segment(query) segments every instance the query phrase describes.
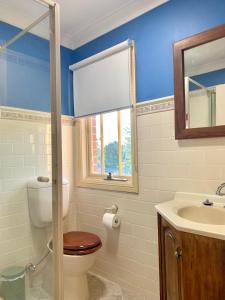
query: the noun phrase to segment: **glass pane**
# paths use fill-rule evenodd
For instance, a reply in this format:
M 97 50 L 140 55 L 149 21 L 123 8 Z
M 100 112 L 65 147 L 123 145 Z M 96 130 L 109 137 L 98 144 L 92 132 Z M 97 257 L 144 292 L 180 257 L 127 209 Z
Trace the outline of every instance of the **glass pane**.
M 100 115 L 96 115 L 98 116 L 91 117 L 89 120 L 90 124 L 89 122 L 90 134 L 89 133 L 90 140 L 90 144 L 91 160 L 90 158 L 91 166 L 91 173 L 94 174 L 101 174 L 101 144 L 100 125 Z
M 118 122 L 118 112 L 114 112 L 103 114 L 102 117 L 100 115 L 89 118 L 89 132 L 90 158 L 90 166 L 92 174 L 107 174 L 110 172 L 115 175 L 128 176 L 132 176 L 132 158 L 131 135 L 131 114 L 130 109 L 120 110 L 120 122 Z M 118 136 L 119 132 L 121 136 L 121 147 L 119 147 L 119 141 Z M 101 144 L 103 140 L 103 154 L 101 150 L 102 144 Z M 101 137 L 101 121 L 102 123 L 102 140 Z M 121 170 L 119 173 L 119 165 L 121 163 Z M 119 157 L 121 157 L 121 162 L 119 162 Z M 120 123 L 120 129 L 118 127 Z
M 225 54 L 225 38 L 220 38 L 186 50 L 184 52 L 184 71 L 185 93 L 186 128 L 192 128 L 213 127 L 225 124 L 225 107 L 224 103 L 225 85 L 225 70 L 224 66 Z
M 47 197 L 50 201 L 45 202 L 45 222 L 39 218 L 38 211 L 33 205 L 36 193 L 31 191 L 31 184 L 37 185 L 37 176 L 51 177 L 51 131 L 50 114 L 48 119 L 42 112 L 50 111 L 50 76 L 49 43 L 49 23 L 48 17 L 35 27 L 32 31 L 27 33 L 9 45 L 7 42 L 29 24 L 21 24 L 22 20 L 31 20 L 25 15 L 36 17 L 37 2 L 31 1 L 13 1 L 7 0 L 0 3 L 0 11 L 4 16 L 4 22 L 0 21 L 0 42 L 3 46 L 0 50 L 0 108 L 2 112 L 0 122 L 0 226 L 1 236 L 0 247 L 1 251 L 0 266 L 0 299 L 32 300 L 41 299 L 52 300 L 52 253 L 49 253 L 47 245 L 52 236 L 51 187 L 47 191 Z M 40 6 L 40 13 L 45 9 Z M 16 25 L 12 21 L 19 20 Z M 34 2 L 34 9 L 30 6 Z M 32 267 L 36 264 L 36 269 Z
M 189 114 L 186 115 L 186 120 L 189 124 L 188 128 L 194 128 L 207 127 L 211 126 L 212 119 L 210 113 L 210 106 L 211 108 L 210 99 L 210 93 L 208 93 L 206 89 L 202 89 L 192 84 L 192 89 L 190 89 L 189 96 L 189 109 L 188 107 Z M 201 114 L 199 113 L 201 110 Z
M 110 112 L 112 113 L 107 113 L 103 115 L 103 121 L 104 141 L 104 169 L 106 174 L 110 172 L 113 174 L 118 175 L 119 168 L 118 155 L 118 126 L 117 112 Z
M 13 0 L 0 0 L 0 19 L 3 23 L 13 25 L 14 27 L 13 31 L 7 31 L 8 38 L 6 39 L 8 40 L 12 37 L 14 37 L 16 32 L 27 27 L 48 11 L 48 8 L 34 0 L 21 0 L 17 1 Z M 46 37 L 48 40 L 49 34 L 49 29 L 42 23 L 37 26 L 32 28 L 30 32 L 31 32 L 39 36 Z
M 131 114 L 130 109 L 125 109 L 127 110 L 123 110 L 120 112 L 121 120 L 121 133 L 122 153 L 122 175 L 125 176 L 131 176 L 132 174 L 132 157 L 131 138 Z

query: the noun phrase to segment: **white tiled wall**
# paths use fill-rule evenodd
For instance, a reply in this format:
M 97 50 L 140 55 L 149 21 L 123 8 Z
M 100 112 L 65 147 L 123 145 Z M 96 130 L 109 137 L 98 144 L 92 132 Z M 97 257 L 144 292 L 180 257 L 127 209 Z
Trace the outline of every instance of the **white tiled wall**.
M 41 174 L 48 175 L 51 171 L 51 150 L 50 127 L 48 124 L 16 120 L 11 120 L 1 119 L 0 122 L 0 246 L 1 250 L 0 269 L 4 269 L 8 265 L 19 264 L 23 265 L 28 262 L 36 260 L 36 252 L 34 248 L 34 242 L 32 236 L 32 228 L 30 223 L 28 207 L 26 186 L 28 181 L 36 177 Z M 43 243 L 46 241 L 43 238 Z
M 138 116 L 139 179 L 140 183 L 140 191 L 139 195 L 86 189 L 75 189 L 73 181 L 73 146 L 75 142 L 73 129 L 70 123 L 63 123 L 63 175 L 71 181 L 71 202 L 70 213 L 65 222 L 65 230 L 74 230 L 78 228 L 99 234 L 103 241 L 103 247 L 93 271 L 120 284 L 124 288 L 137 292 L 141 295 L 145 295 L 146 300 L 159 300 L 156 214 L 154 204 L 171 199 L 176 191 L 204 192 L 214 193 L 218 184 L 225 180 L 225 138 L 202 139 L 175 141 L 174 137 L 173 110 Z M 24 264 L 38 257 L 43 253 L 49 232 L 35 229 L 31 226 L 28 211 L 26 185 L 27 181 L 39 175 L 48 175 L 51 170 L 51 157 L 50 126 L 44 122 L 37 122 L 0 119 L 0 247 L 1 251 L 0 264 L 0 272 L 6 265 L 19 264 Z M 121 231 L 106 232 L 101 222 L 104 209 L 117 202 L 122 220 Z
M 74 130 L 73 126 L 70 124 L 64 124 L 62 127 L 62 145 L 63 167 L 63 176 L 70 181 L 70 204 L 69 213 L 67 217 L 65 218 L 64 223 L 64 232 L 75 230 L 77 227 L 77 219 L 76 202 L 71 200 L 76 198 L 73 196 L 74 190 L 74 145 L 75 141 Z
M 170 200 L 176 191 L 215 193 L 216 188 L 225 178 L 225 138 L 215 138 L 175 141 L 174 136 L 174 110 L 138 116 L 138 145 L 140 193 L 138 195 L 85 189 L 75 189 L 74 202 L 77 206 L 78 214 L 78 225 L 81 230 L 85 230 L 99 234 L 103 240 L 103 247 L 93 271 L 120 284 L 124 288 L 137 291 L 140 295 L 144 294 L 146 300 L 154 300 L 159 299 L 158 270 L 157 241 L 157 220 L 154 205 L 159 202 Z M 118 204 L 122 222 L 120 231 L 106 232 L 101 222 L 104 209 L 114 203 Z
M 51 230 L 40 229 L 34 228 L 30 222 L 28 206 L 27 191 L 27 182 L 34 179 L 39 175 L 48 176 L 51 174 L 51 128 L 49 122 L 45 121 L 25 121 L 13 119 L 0 119 L 0 254 L 0 273 L 6 266 L 17 265 L 24 266 L 30 262 L 36 263 L 47 250 L 46 244 L 51 234 Z M 63 146 L 64 162 L 63 166 L 64 176 L 72 182 L 73 172 L 72 154 L 73 136 L 73 130 L 72 123 L 63 122 Z M 75 217 L 70 223 L 71 225 L 75 224 Z

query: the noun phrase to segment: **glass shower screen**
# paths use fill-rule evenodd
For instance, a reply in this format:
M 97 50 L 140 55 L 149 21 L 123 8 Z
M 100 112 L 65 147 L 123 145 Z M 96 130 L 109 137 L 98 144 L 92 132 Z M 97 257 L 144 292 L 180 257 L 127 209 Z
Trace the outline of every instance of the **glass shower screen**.
M 58 92 L 59 78 L 59 45 L 57 21 L 58 7 L 45 5 L 31 0 L 1 0 L 0 5 L 0 250 L 0 299 L 9 300 L 62 299 L 61 256 L 61 213 L 59 199 L 61 199 L 61 149 L 60 140 L 61 136 L 60 111 L 60 96 Z M 49 195 L 50 206 L 44 221 L 35 223 L 34 219 L 39 217 L 36 208 L 32 201 L 38 196 L 38 188 L 45 187 Z M 39 176 L 49 179 L 48 184 L 37 180 Z M 53 239 L 54 251 L 49 251 L 48 244 Z M 52 139 L 52 130 L 55 131 Z

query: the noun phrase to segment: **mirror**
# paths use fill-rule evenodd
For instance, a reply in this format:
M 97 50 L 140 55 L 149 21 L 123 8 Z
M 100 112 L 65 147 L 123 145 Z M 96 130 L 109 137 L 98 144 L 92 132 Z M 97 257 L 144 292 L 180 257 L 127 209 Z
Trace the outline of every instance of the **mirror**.
M 225 125 L 225 38 L 222 38 L 184 51 L 184 73 L 185 95 L 186 123 L 186 128 L 211 127 L 221 125 Z
M 193 138 L 200 137 L 221 136 L 225 135 L 225 25 L 224 25 L 196 35 L 175 43 L 174 46 L 174 69 L 175 91 L 175 108 L 176 130 L 176 138 Z

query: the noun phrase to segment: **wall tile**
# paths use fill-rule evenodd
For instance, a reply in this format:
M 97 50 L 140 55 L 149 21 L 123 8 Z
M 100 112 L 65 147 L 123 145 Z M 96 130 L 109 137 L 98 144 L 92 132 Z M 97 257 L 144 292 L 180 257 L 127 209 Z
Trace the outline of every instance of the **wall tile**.
M 138 293 L 140 297 L 144 294 L 146 300 L 159 300 L 158 269 L 157 233 L 157 220 L 154 205 L 172 199 L 176 191 L 215 193 L 216 188 L 225 178 L 225 138 L 200 139 L 176 141 L 174 137 L 174 110 L 137 116 L 138 136 L 139 184 L 140 191 L 138 195 L 129 195 L 125 193 L 119 193 L 75 188 L 74 201 L 79 211 L 78 218 L 78 229 L 99 233 L 103 240 L 104 246 L 94 267 L 94 271 L 101 275 L 119 283 L 122 287 Z M 104 228 L 101 221 L 104 208 L 113 204 L 117 202 L 122 220 L 121 229 L 113 236 L 114 240 L 109 243 L 111 236 Z
M 27 194 L 27 182 L 34 179 L 40 175 L 51 176 L 51 128 L 49 124 L 45 122 L 24 121 L 0 119 L 0 250 L 1 254 L 0 261 L 0 272 L 6 267 L 14 265 L 19 265 L 24 266 L 31 261 L 35 263 L 46 251 L 46 244 L 50 237 L 51 233 L 48 229 L 38 229 L 34 228 L 30 221 Z M 63 152 L 64 156 L 63 165 L 64 177 L 69 178 L 72 198 L 73 166 L 73 142 L 73 125 L 63 124 Z M 66 225 L 70 220 L 70 225 L 73 229 L 76 228 L 76 223 L 75 206 L 71 202 L 71 211 L 65 222 Z M 34 274 L 32 281 L 35 282 L 36 276 Z M 66 228 L 70 229 L 68 225 Z

